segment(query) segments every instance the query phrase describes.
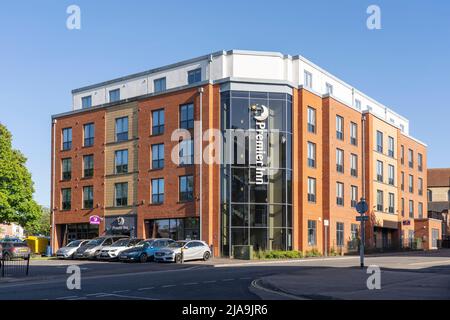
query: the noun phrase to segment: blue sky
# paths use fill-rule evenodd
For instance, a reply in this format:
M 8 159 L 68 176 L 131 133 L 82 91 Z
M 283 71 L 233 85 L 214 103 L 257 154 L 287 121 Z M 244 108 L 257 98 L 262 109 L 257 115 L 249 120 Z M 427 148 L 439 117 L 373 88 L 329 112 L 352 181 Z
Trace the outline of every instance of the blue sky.
M 42 1 L 23 1 L 17 0 L 0 3 L 0 119 L 14 134 L 14 146 L 26 155 L 36 188 L 35 198 L 41 204 L 48 205 L 50 201 L 50 131 L 51 115 L 71 110 L 71 89 L 224 49 L 240 49 L 278 51 L 292 55 L 301 54 L 349 83 L 410 119 L 412 135 L 428 143 L 428 167 L 449 167 L 450 152 L 447 129 L 450 117 L 450 105 L 445 96 L 450 84 L 450 7 L 449 1 L 379 0 L 303 1 L 299 0 L 287 1 L 216 1 L 208 0 L 186 1 L 111 1 L 102 0 Z M 366 9 L 372 3 L 381 7 L 382 30 L 368 30 L 366 26 Z M 81 30 L 67 30 L 66 25 L 66 9 L 71 3 L 81 7 Z

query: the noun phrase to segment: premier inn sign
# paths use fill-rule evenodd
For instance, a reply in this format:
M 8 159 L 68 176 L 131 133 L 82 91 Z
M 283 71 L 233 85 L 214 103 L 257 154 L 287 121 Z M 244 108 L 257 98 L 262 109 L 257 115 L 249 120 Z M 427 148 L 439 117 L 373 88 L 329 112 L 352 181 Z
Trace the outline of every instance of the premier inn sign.
M 266 133 L 266 122 L 265 122 L 269 115 L 269 110 L 265 105 L 251 105 L 250 109 L 254 114 L 254 118 L 256 122 L 255 147 L 255 162 L 256 166 L 255 179 L 255 184 L 260 185 L 267 184 L 264 178 L 267 174 L 267 168 L 265 164 L 267 159 L 267 150 L 265 150 L 266 143 L 265 139 Z

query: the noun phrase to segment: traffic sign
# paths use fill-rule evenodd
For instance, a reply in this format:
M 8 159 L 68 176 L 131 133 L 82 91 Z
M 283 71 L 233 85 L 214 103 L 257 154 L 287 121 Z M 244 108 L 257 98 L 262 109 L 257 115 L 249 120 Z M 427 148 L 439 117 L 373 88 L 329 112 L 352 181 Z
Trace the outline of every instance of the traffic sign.
M 356 221 L 368 221 L 369 219 L 369 217 L 364 215 L 359 215 L 361 216 L 356 216 Z
M 361 214 L 365 214 L 368 210 L 368 206 L 367 202 L 363 199 L 361 199 L 361 201 L 357 203 L 356 207 L 356 211 Z

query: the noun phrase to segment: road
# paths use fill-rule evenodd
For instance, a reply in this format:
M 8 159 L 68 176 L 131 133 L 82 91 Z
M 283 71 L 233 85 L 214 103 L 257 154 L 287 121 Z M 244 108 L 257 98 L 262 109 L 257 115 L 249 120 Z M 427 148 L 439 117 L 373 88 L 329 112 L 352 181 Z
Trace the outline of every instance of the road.
M 313 259 L 306 259 L 299 261 L 280 261 L 269 263 L 253 263 L 232 261 L 221 259 L 204 262 L 192 262 L 181 265 L 160 263 L 130 264 L 115 262 L 61 261 L 33 261 L 31 268 L 31 276 L 25 279 L 0 279 L 0 300 L 17 299 L 84 300 L 135 299 L 153 300 L 170 299 L 204 300 L 279 299 L 376 299 L 437 299 L 450 299 L 450 249 L 437 252 L 406 253 L 371 256 L 366 259 L 366 265 L 378 265 L 381 269 L 382 290 L 368 290 L 366 286 L 367 274 L 365 269 L 358 268 L 359 258 L 354 256 Z M 77 264 L 81 269 L 81 290 L 68 290 L 66 283 L 69 274 L 66 274 L 67 265 Z

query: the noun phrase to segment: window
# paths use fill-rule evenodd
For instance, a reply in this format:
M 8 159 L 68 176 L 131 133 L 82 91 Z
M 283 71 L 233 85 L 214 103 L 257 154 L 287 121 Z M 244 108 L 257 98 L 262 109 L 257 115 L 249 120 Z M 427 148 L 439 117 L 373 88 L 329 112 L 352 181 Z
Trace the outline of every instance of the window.
M 333 95 L 333 86 L 331 84 L 327 83 L 326 84 L 326 93 L 330 95 Z
M 116 131 L 116 140 L 117 142 L 122 141 L 127 141 L 128 139 L 128 117 L 122 117 L 116 119 L 115 129 Z
M 404 191 L 404 184 L 405 180 L 404 182 L 405 175 L 403 171 L 401 173 L 401 190 Z
M 84 187 L 83 188 L 83 208 L 86 209 L 92 209 L 93 207 L 93 186 L 86 186 Z
M 408 149 L 408 159 L 409 167 L 412 168 L 414 167 L 413 150 L 409 149 Z
M 377 163 L 377 181 L 379 182 L 383 182 L 383 162 L 382 162 L 378 160 Z
M 311 142 L 308 142 L 308 166 L 312 168 L 315 168 L 316 166 L 316 144 Z
M 317 179 L 308 177 L 308 202 L 315 203 L 316 201 L 316 180 Z
M 422 178 L 418 178 L 418 193 L 421 197 L 423 194 L 423 180 Z
M 412 193 L 413 193 L 414 189 L 413 180 L 414 179 L 412 175 L 409 175 L 409 192 Z
M 192 84 L 194 83 L 201 82 L 201 68 L 197 68 L 199 69 L 192 70 L 188 72 L 188 84 Z
M 336 116 L 336 135 L 337 139 L 342 140 L 344 139 L 343 124 L 343 118 L 340 116 Z
M 312 83 L 313 85 L 312 81 L 313 80 L 312 78 L 312 74 L 309 72 L 305 70 L 304 73 L 304 84 L 306 88 L 312 89 Z
M 428 188 L 427 193 L 428 202 L 432 202 L 433 200 L 432 190 L 429 190 Z M 449 201 L 450 199 L 450 190 L 449 192 Z
M 336 238 L 337 246 L 338 246 L 342 247 L 344 244 L 344 223 L 340 222 L 337 222 L 336 225 Z
M 308 245 L 311 246 L 315 246 L 316 244 L 316 221 L 312 220 L 308 220 Z
M 111 102 L 115 102 L 120 100 L 120 88 L 112 90 L 109 91 L 109 101 Z
M 418 215 L 419 219 L 422 219 L 423 217 L 423 203 L 419 202 L 418 205 Z
M 382 190 L 377 190 L 377 211 L 378 211 L 382 212 L 384 207 L 384 194 Z
M 160 178 L 156 179 L 152 179 L 152 203 L 155 204 L 160 204 L 164 202 L 164 180 L 163 178 Z
M 128 150 L 126 149 L 124 150 L 119 150 L 115 151 L 115 174 L 128 173 Z
M 156 110 L 152 112 L 152 135 L 156 135 L 163 134 L 164 132 L 165 116 L 164 109 L 159 109 L 161 110 Z
M 389 136 L 388 139 L 388 156 L 393 157 L 394 157 L 394 138 Z
M 179 150 L 179 165 L 181 166 L 186 165 L 190 165 L 194 163 L 194 146 L 193 139 L 189 139 L 185 140 L 182 140 L 179 145 L 180 149 Z
M 70 210 L 71 208 L 71 189 L 69 188 L 65 189 L 63 189 L 61 190 L 62 198 L 62 210 Z
M 308 132 L 313 133 L 317 132 L 316 131 L 316 111 L 314 108 L 308 107 L 307 112 L 308 130 Z
M 354 208 L 356 207 L 358 200 L 358 187 L 356 186 L 351 186 L 351 207 Z
M 402 166 L 404 163 L 404 147 L 405 146 L 401 145 L 401 156 L 400 154 L 401 161 Z
M 336 201 L 337 205 L 342 206 L 344 205 L 344 184 L 339 182 L 337 182 L 336 185 Z
M 62 180 L 70 180 L 71 178 L 71 171 L 72 163 L 71 158 L 65 158 L 67 159 L 62 159 Z
M 414 218 L 414 204 L 413 200 L 409 200 L 409 216 L 410 218 Z
M 179 200 L 182 201 L 191 201 L 194 199 L 193 192 L 193 178 L 192 174 L 187 176 L 180 176 L 179 179 Z
M 164 144 L 154 144 L 156 145 L 152 145 L 152 169 L 160 169 L 164 168 Z
M 361 101 L 357 99 L 355 99 L 355 105 L 356 109 L 361 110 Z
M 353 177 L 357 177 L 358 175 L 358 156 L 354 154 L 351 154 L 350 161 L 351 174 Z
M 353 122 L 351 122 L 350 126 L 350 130 L 351 144 L 356 146 L 357 144 L 357 124 Z
M 116 183 L 115 186 L 115 206 L 120 207 L 129 205 L 128 204 L 128 183 Z
M 88 96 L 82 97 L 82 109 L 88 108 L 92 106 L 92 99 L 90 95 Z
M 395 210 L 395 197 L 394 193 L 389 193 L 389 204 L 388 211 L 390 214 L 394 214 Z
M 92 155 L 86 155 L 84 156 L 83 157 L 83 177 L 85 178 L 89 178 L 93 176 L 94 174 L 94 156 Z
M 389 168 L 388 173 L 389 174 L 388 179 L 388 184 L 393 185 L 395 184 L 395 169 L 393 165 L 389 165 L 388 168 Z
M 180 106 L 180 128 L 185 129 L 190 129 L 194 127 L 194 106 L 191 102 L 191 104 L 187 104 L 183 105 Z
M 401 198 L 401 214 L 403 218 L 405 215 L 405 199 L 403 198 Z
M 95 128 L 94 123 L 84 124 L 84 146 L 87 147 L 93 146 L 94 142 Z
M 381 153 L 383 153 L 383 133 L 379 131 L 377 131 L 377 151 Z
M 421 173 L 423 170 L 423 157 L 421 153 L 418 153 L 418 169 Z
M 163 78 L 155 79 L 154 82 L 154 91 L 155 93 L 165 91 L 166 89 L 166 79 L 164 76 Z
M 344 172 L 344 151 L 340 149 L 336 149 L 336 171 L 342 173 Z
M 64 128 L 66 129 L 62 129 L 62 133 L 63 139 L 62 149 L 63 151 L 70 150 L 72 147 L 72 128 Z

